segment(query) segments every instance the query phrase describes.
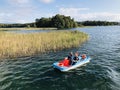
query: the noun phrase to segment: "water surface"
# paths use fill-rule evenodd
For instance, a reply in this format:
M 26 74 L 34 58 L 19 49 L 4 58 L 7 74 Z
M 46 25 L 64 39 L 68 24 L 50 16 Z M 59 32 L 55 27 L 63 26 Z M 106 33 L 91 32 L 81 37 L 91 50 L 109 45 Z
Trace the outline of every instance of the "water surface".
M 55 52 L 53 54 L 53 52 L 46 54 L 38 55 L 34 56 L 17 58 L 13 60 L 0 60 L 0 90 L 120 90 L 120 37 L 120 26 L 109 26 L 105 27 L 97 27 L 77 28 L 71 30 L 79 30 L 87 33 L 90 35 L 90 39 L 85 43 L 81 46 L 77 48 L 72 48 L 72 49 Z M 88 55 L 92 58 L 91 62 L 84 66 L 68 72 L 66 73 L 61 73 L 57 71 L 55 71 L 52 67 L 52 63 L 59 60 L 63 59 L 70 51 L 79 51 L 81 54 L 84 53 Z
M 9 33 L 17 33 L 17 34 L 41 33 L 41 32 L 50 32 L 50 31 L 54 31 L 54 30 L 25 30 L 23 29 L 23 30 L 6 30 L 6 31 L 4 31 L 4 32 L 9 32 Z M 3 31 L 2 32 L 3 32 Z

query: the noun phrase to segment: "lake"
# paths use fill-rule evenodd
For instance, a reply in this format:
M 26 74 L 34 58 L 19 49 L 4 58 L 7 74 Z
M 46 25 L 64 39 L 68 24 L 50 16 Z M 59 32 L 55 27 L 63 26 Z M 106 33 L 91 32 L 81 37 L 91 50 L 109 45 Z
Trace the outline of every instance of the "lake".
M 8 59 L 4 60 L 0 60 L 0 90 L 120 90 L 120 26 L 98 26 L 94 27 L 76 28 L 72 29 L 73 30 L 77 30 L 85 32 L 89 34 L 90 38 L 88 41 L 81 46 L 77 48 L 72 48 L 72 49 L 54 52 L 38 55 L 27 57 L 22 57 L 11 60 Z M 84 53 L 88 55 L 92 58 L 91 62 L 81 67 L 74 70 L 72 70 L 66 73 L 62 73 L 54 70 L 52 66 L 52 64 L 56 61 L 62 60 L 65 56 L 67 56 L 70 51 L 76 52 L 75 51 L 81 52 L 80 53 L 80 55 Z
M 15 33 L 19 34 L 23 34 L 36 33 L 46 32 L 55 31 L 53 30 L 3 30 L 2 32 Z

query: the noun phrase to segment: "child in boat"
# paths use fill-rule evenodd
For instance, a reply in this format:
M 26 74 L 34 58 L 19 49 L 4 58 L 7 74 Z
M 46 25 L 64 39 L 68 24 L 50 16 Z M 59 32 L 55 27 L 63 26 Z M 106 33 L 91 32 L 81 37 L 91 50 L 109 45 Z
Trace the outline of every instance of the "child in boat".
M 72 61 L 74 57 L 73 54 L 73 52 L 70 52 L 68 56 L 69 57 L 65 57 L 64 60 L 63 60 L 59 63 L 61 64 L 62 62 L 63 66 L 68 66 L 72 64 Z
M 79 54 L 80 53 L 76 52 L 74 57 L 72 61 L 72 65 L 76 64 L 79 59 Z
M 80 55 L 78 51 L 76 52 L 79 59 L 80 61 L 82 57 Z
M 83 60 L 86 58 L 86 54 L 82 54 L 82 56 L 81 56 Z
M 73 52 L 70 52 L 68 56 L 68 59 L 71 60 L 73 59 Z
M 70 59 L 70 66 L 72 62 L 74 55 L 73 57 L 73 52 L 70 52 L 67 58 L 68 58 L 69 61 Z

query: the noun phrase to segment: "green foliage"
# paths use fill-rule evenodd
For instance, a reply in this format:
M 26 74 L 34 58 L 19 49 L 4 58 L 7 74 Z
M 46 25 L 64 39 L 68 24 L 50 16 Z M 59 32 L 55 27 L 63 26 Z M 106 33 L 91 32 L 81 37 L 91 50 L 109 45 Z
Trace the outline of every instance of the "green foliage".
M 0 28 L 17 28 L 30 27 L 36 27 L 35 23 L 26 23 L 24 24 L 0 24 Z
M 82 22 L 77 22 L 79 26 L 83 25 L 84 26 L 102 26 L 115 25 L 119 25 L 119 23 L 118 22 L 114 22 L 102 21 L 86 21 Z
M 46 18 L 36 19 L 36 26 L 39 27 L 55 27 L 59 29 L 70 28 L 78 27 L 77 26 L 77 24 L 74 20 L 73 18 L 72 20 L 70 16 L 66 16 L 57 14 L 58 15 L 56 15 L 51 18 Z
M 0 28 L 12 28 L 15 27 L 13 28 L 18 27 L 26 27 L 26 24 L 0 24 Z
M 61 29 L 65 27 L 65 23 L 64 16 L 62 15 L 58 15 L 60 14 L 57 15 L 53 17 L 52 16 L 51 23 L 52 27 L 56 27 L 60 29 L 61 27 Z
M 43 18 L 43 17 L 40 19 L 36 19 L 36 27 L 50 27 L 51 25 L 50 26 L 51 18 Z

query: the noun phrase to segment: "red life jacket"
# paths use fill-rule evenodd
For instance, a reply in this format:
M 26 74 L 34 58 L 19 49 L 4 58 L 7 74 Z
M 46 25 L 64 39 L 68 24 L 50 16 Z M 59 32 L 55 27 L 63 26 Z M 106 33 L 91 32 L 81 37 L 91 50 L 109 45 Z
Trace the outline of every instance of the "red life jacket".
M 66 59 L 63 60 L 59 62 L 59 66 L 69 66 L 70 64 L 70 60 Z

